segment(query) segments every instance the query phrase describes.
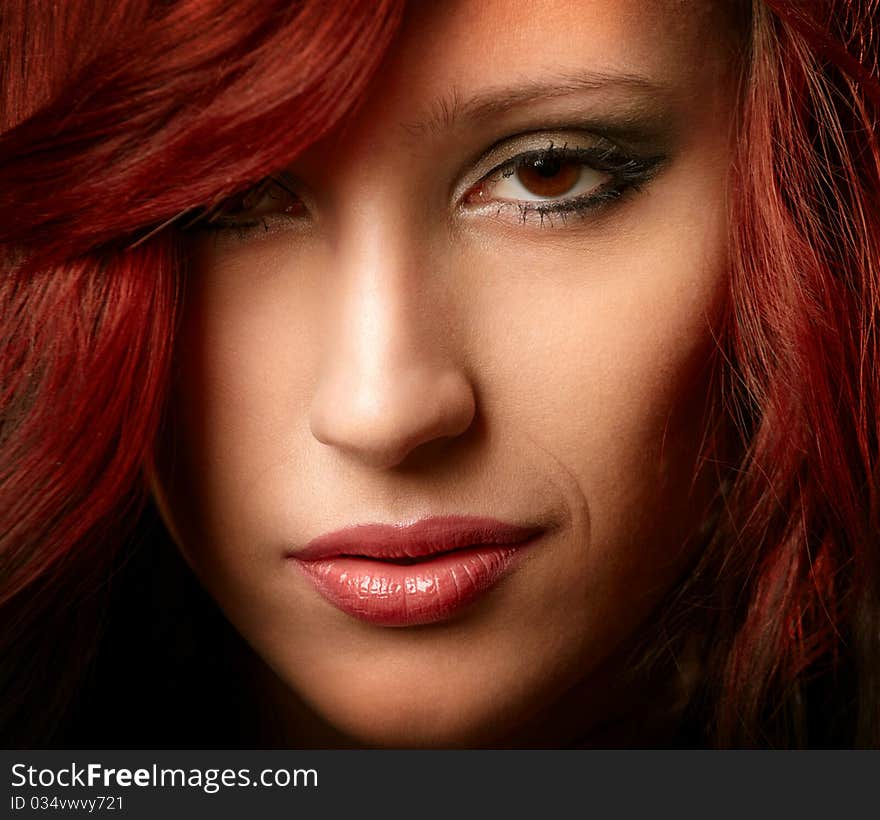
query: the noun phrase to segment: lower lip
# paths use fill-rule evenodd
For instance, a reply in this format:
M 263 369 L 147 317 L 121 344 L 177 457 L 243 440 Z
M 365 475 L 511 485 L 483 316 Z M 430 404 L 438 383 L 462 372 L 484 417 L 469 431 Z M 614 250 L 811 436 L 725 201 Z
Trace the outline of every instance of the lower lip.
M 486 593 L 514 569 L 528 543 L 478 546 L 446 553 L 410 564 L 400 564 L 363 557 L 339 556 L 316 560 L 295 560 L 307 578 L 325 599 L 342 611 L 358 619 L 375 625 L 393 627 L 422 625 L 448 620 Z

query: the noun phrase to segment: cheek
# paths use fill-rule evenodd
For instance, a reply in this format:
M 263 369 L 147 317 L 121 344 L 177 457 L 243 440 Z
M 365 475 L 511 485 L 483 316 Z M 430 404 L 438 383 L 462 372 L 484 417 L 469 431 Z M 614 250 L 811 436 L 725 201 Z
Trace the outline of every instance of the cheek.
M 695 213 L 686 195 L 665 197 L 665 216 L 641 210 L 640 226 L 629 224 L 625 237 L 597 239 L 588 247 L 519 246 L 515 255 L 498 251 L 492 263 L 461 260 L 463 270 L 478 270 L 482 288 L 474 280 L 465 290 L 477 300 L 471 350 L 478 351 L 475 371 L 484 375 L 482 399 L 514 473 L 528 466 L 551 479 L 573 515 L 572 537 L 561 543 L 553 561 L 535 565 L 527 618 L 515 630 L 523 654 L 547 652 L 547 635 L 559 636 L 545 668 L 559 668 L 559 680 L 604 658 L 633 631 L 680 574 L 694 544 L 687 539 L 705 510 L 714 487 L 706 476 L 694 483 L 709 396 L 709 360 L 724 301 L 727 268 L 725 219 L 722 207 Z
M 274 490 L 266 476 L 280 469 L 286 472 L 296 469 L 298 457 L 291 444 L 295 436 L 307 435 L 308 398 L 313 394 L 323 326 L 319 295 L 312 289 L 297 284 L 308 279 L 303 272 L 326 269 L 326 263 L 318 253 L 300 253 L 295 265 L 288 254 L 277 254 L 280 243 L 235 246 L 236 239 L 200 248 L 199 263 L 187 285 L 186 306 L 176 349 L 177 367 L 164 460 L 165 496 L 173 500 L 173 520 L 177 529 L 199 530 L 197 536 L 183 539 L 185 543 L 256 544 L 260 536 L 259 520 L 265 521 L 265 531 L 273 532 L 265 511 L 275 509 L 280 516 L 295 500 L 288 491 L 283 497 L 268 498 L 254 510 L 256 500 Z
M 482 291 L 473 281 L 467 291 L 485 296 L 476 310 L 482 320 L 472 346 L 481 351 L 479 371 L 494 375 L 486 386 L 485 405 L 571 473 L 588 507 L 591 553 L 597 567 L 620 563 L 614 553 L 640 533 L 651 532 L 642 542 L 657 545 L 658 534 L 667 531 L 671 542 L 679 542 L 682 529 L 692 520 L 702 499 L 689 494 L 709 402 L 710 360 L 724 304 L 727 264 L 726 218 L 717 188 L 705 184 L 698 168 L 681 170 L 652 201 L 623 213 L 612 236 L 599 230 L 579 247 L 546 243 L 518 247 L 516 257 L 499 251 L 492 266 L 470 264 L 466 270 L 479 269 L 481 278 L 494 284 Z M 693 202 L 716 203 L 696 211 Z

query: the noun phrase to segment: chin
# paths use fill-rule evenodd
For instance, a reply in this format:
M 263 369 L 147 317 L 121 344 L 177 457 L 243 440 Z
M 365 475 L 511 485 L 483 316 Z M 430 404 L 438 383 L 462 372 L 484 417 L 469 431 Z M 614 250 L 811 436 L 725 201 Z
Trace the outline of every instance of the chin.
M 457 748 L 498 746 L 515 728 L 520 711 L 515 703 L 505 704 L 499 694 L 482 687 L 470 690 L 455 686 L 441 687 L 405 687 L 399 681 L 388 681 L 376 690 L 363 683 L 358 683 L 356 688 L 326 688 L 309 704 L 320 717 L 356 744 L 368 747 L 395 748 Z
M 344 715 L 325 715 L 327 719 L 334 718 L 335 725 L 357 744 L 372 748 L 472 748 L 502 745 L 503 727 L 482 715 L 471 715 L 466 709 L 445 712 L 429 711 L 426 704 L 417 709 L 401 709 L 389 704 L 388 711 L 378 710 L 374 704 L 364 703 L 362 710 L 353 704 Z

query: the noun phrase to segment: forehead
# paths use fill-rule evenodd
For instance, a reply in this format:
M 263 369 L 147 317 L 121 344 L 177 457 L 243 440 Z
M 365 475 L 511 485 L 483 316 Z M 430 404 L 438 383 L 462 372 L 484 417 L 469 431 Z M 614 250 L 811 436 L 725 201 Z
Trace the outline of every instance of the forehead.
M 416 90 L 422 93 L 442 92 L 444 87 L 456 87 L 462 94 L 485 85 L 544 74 L 573 75 L 586 69 L 609 74 L 647 75 L 661 85 L 697 81 L 706 74 L 707 63 L 714 66 L 726 63 L 734 20 L 729 3 L 706 0 L 494 0 L 445 0 L 441 2 L 418 1 L 410 5 L 400 38 L 387 63 L 381 79 L 385 98 L 399 103 Z
M 738 26 L 736 3 L 726 0 L 445 0 L 440 2 L 417 1 L 410 3 L 400 32 L 356 117 L 347 121 L 324 145 L 334 145 L 341 138 L 349 147 L 362 144 L 373 153 L 386 143 L 398 146 L 428 132 L 460 133 L 516 109 L 521 113 L 534 104 L 536 114 L 555 97 L 569 99 L 572 106 L 621 104 L 632 111 L 665 105 L 671 108 L 708 107 L 726 92 Z
M 726 130 L 738 99 L 735 86 L 745 28 L 741 0 L 415 0 L 407 5 L 402 27 L 356 111 L 289 164 L 291 173 L 328 197 L 346 189 L 345 202 L 361 202 L 390 188 L 407 188 L 416 170 L 439 171 L 443 161 L 446 175 L 436 175 L 438 186 L 449 184 L 457 172 L 503 138 L 553 128 L 577 128 L 661 152 L 699 142 L 714 129 Z M 362 183 L 356 198 L 351 187 Z

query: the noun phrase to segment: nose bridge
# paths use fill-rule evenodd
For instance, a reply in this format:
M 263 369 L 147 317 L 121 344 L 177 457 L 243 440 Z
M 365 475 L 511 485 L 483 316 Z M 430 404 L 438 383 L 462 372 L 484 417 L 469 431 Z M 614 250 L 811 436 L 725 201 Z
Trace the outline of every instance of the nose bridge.
M 470 426 L 475 410 L 472 386 L 450 343 L 450 305 L 431 283 L 430 261 L 395 220 L 376 218 L 374 211 L 347 232 L 336 247 L 335 288 L 322 364 L 311 408 L 310 425 L 316 439 L 378 469 L 397 466 L 415 447 L 435 439 L 460 435 Z

